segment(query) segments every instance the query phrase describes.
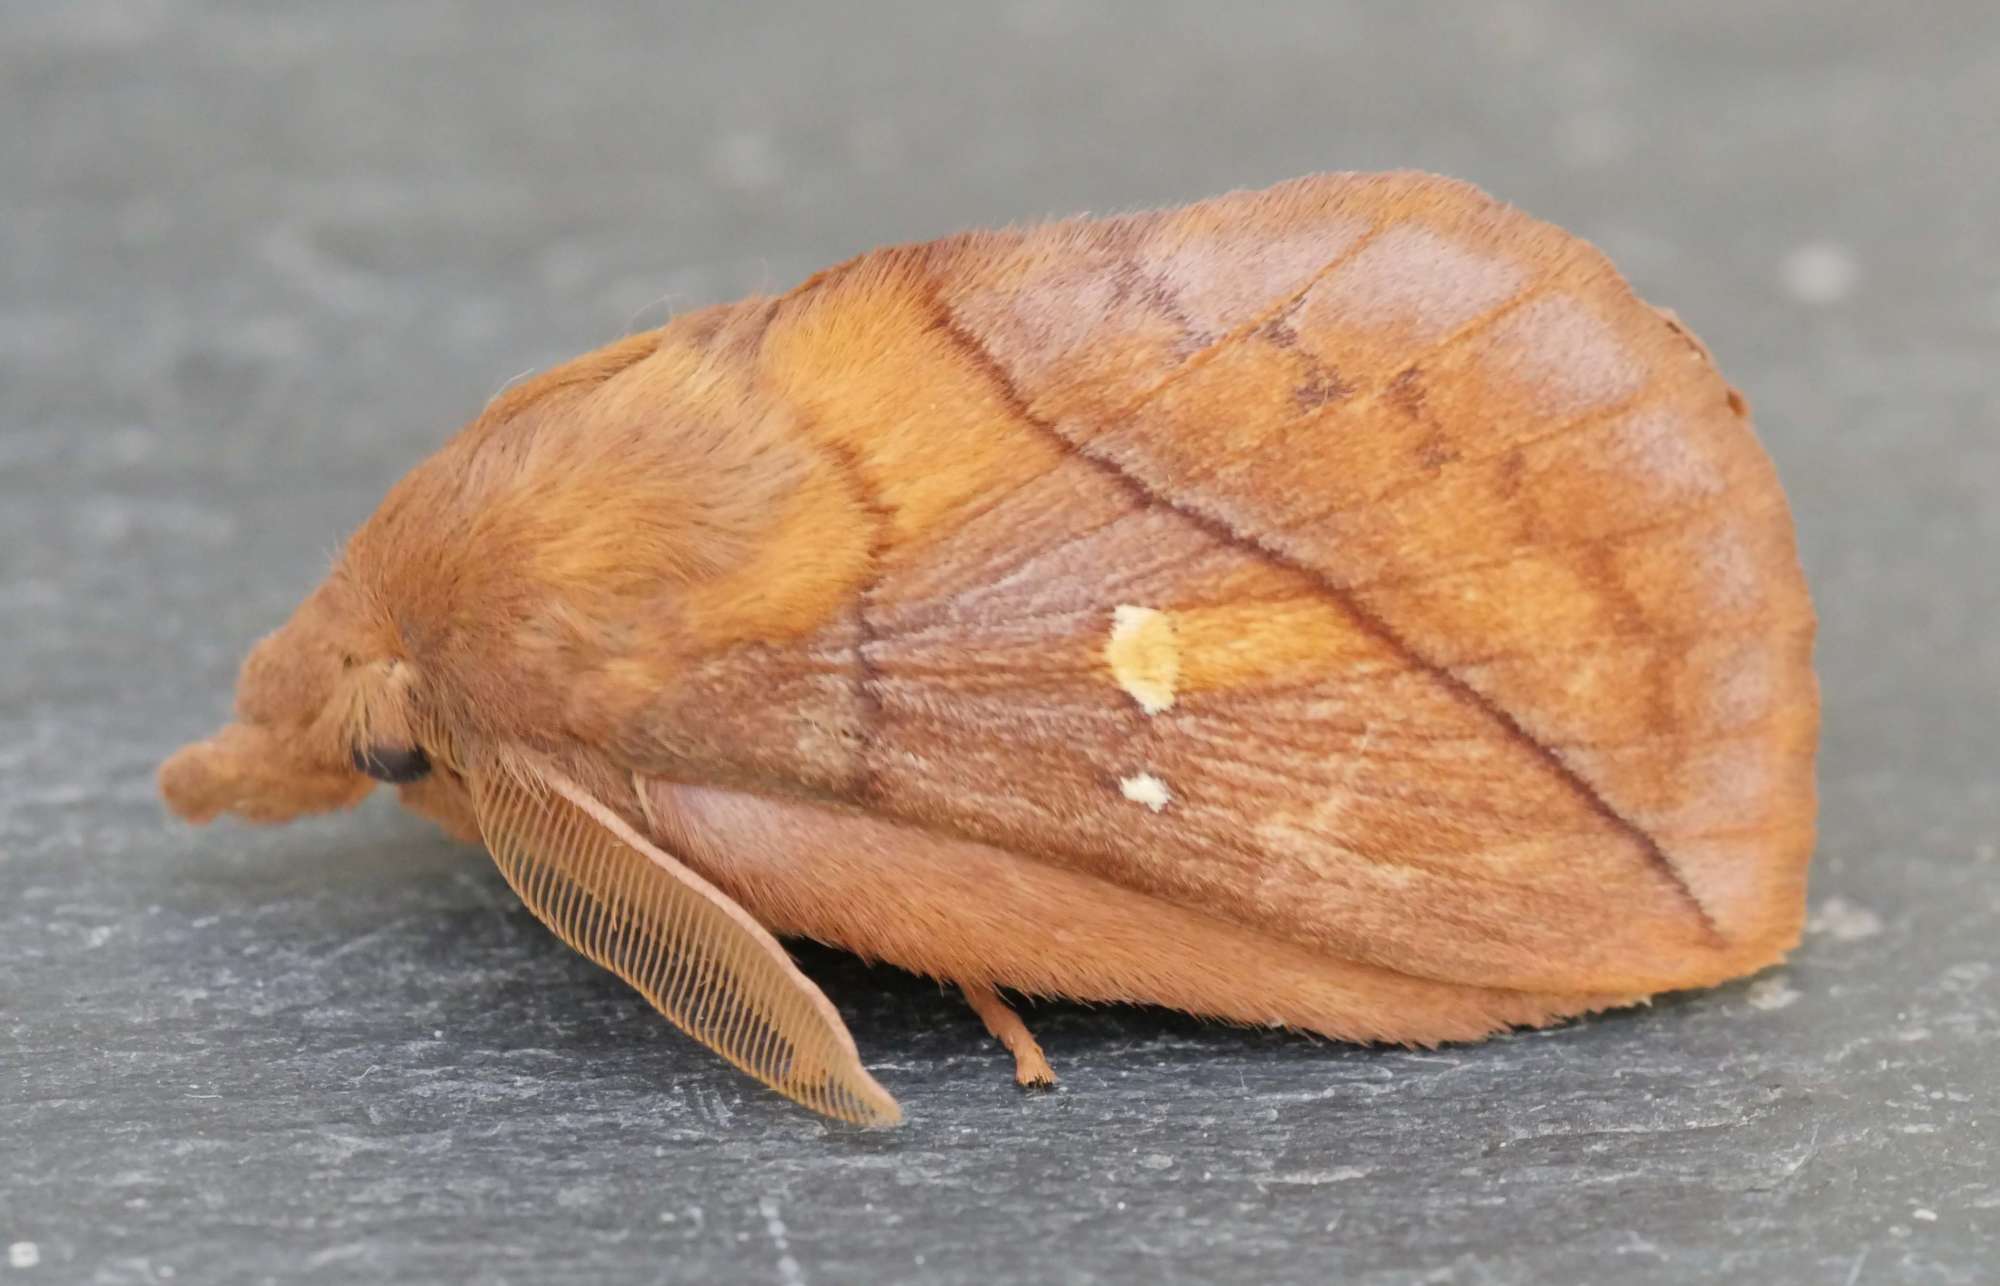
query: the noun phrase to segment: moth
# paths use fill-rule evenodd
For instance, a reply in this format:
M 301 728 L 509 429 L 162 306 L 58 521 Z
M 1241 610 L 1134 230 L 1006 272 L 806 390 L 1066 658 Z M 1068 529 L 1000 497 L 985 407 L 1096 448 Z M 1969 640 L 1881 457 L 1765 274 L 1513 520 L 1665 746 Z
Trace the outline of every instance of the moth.
M 159 784 L 181 817 L 276 821 L 356 803 L 379 781 L 454 835 L 482 841 L 527 906 L 573 947 L 630 983 L 674 1023 L 762 1082 L 822 1114 L 877 1125 L 900 1118 L 830 1003 L 779 943 L 804 936 L 954 984 L 1013 1056 L 1023 1084 L 1052 1080 L 1048 1060 L 1001 992 L 1150 1004 L 1357 1042 L 1463 1042 L 1741 976 L 1778 960 L 1798 939 L 1815 810 L 1814 622 L 1785 499 L 1740 397 L 1674 315 L 1642 303 L 1597 250 L 1458 181 L 1394 173 L 1322 175 L 1155 212 L 974 233 L 866 253 L 783 294 L 698 310 L 580 357 L 506 392 L 392 489 L 316 591 L 243 663 L 234 722 L 164 762 Z

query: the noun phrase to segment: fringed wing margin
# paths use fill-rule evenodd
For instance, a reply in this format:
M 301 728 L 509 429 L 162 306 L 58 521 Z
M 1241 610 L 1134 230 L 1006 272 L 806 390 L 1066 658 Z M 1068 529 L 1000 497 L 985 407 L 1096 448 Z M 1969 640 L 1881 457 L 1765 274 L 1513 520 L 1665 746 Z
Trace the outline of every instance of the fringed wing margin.
M 845 1025 L 823 993 L 800 972 L 777 941 L 713 885 L 645 839 L 574 783 L 546 771 L 540 784 L 525 784 L 501 772 L 472 777 L 480 831 L 504 877 L 530 910 L 567 944 L 627 982 L 677 1026 L 756 1079 L 818 1113 L 860 1125 L 891 1126 L 902 1119 L 898 1104 L 866 1071 Z

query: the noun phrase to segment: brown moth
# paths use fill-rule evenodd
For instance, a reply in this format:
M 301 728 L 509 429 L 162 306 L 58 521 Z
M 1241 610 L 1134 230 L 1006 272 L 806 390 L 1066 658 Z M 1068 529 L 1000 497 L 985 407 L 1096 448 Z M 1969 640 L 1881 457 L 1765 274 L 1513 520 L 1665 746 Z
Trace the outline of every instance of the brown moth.
M 392 490 L 315 593 L 245 661 L 233 724 L 166 761 L 161 789 L 182 817 L 276 820 L 355 803 L 380 779 L 455 835 L 483 840 L 522 899 L 568 943 L 629 981 L 674 1022 L 757 1078 L 818 1111 L 860 1123 L 899 1119 L 830 1004 L 776 940 L 803 935 L 956 984 L 1032 1083 L 1052 1079 L 1039 1047 L 996 990 L 1159 1005 L 1349 1040 L 1427 1044 L 1476 1038 L 1736 977 L 1774 962 L 1798 940 L 1815 808 L 1813 622 L 1785 499 L 1738 396 L 1674 317 L 1639 301 L 1598 251 L 1465 185 L 1419 174 L 1336 174 L 1152 213 L 964 235 L 865 254 L 782 295 L 700 310 L 586 355 L 509 391 Z

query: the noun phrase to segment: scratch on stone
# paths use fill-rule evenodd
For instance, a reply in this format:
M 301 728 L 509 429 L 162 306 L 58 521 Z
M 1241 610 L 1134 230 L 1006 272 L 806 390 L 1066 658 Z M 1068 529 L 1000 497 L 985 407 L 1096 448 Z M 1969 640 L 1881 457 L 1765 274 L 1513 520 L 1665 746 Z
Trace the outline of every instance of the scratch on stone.
M 767 1234 L 779 1256 L 777 1267 L 780 1282 L 787 1286 L 803 1286 L 805 1279 L 802 1269 L 796 1258 L 790 1255 L 787 1228 L 781 1216 L 781 1207 L 775 1197 L 764 1197 L 759 1200 L 759 1210 L 765 1221 Z
M 1758 1222 L 1751 1239 L 1761 1237 L 1774 1221 L 1780 1208 L 1797 1186 L 1804 1168 L 1818 1155 L 1819 1147 L 1820 1127 L 1815 1125 L 1806 1145 L 1797 1157 L 1787 1162 L 1782 1176 Z
M 1252 1177 L 1252 1181 L 1260 1188 L 1276 1185 L 1287 1186 L 1319 1186 L 1332 1183 L 1346 1182 L 1367 1177 L 1373 1171 L 1367 1168 L 1351 1166 L 1343 1166 L 1325 1170 L 1285 1172 Z

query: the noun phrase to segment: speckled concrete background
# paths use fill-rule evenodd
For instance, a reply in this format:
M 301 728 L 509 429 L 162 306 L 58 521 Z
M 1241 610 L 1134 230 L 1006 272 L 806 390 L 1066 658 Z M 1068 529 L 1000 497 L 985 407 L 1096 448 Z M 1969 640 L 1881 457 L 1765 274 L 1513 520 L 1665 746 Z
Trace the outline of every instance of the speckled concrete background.
M 1961 3 L 1486 4 L 1408 16 L 1413 6 L 1036 3 L 731 7 L 727 16 L 665 17 L 672 5 L 514 6 L 431 0 L 304 5 L 72 0 L 0 13 L 0 1050 L 0 1280 L 29 1282 L 580 1281 L 1992 1282 L 2000 1278 L 2000 857 L 2000 427 L 2000 8 Z M 1048 213 L 1175 201 L 1317 169 L 1421 166 L 1468 177 L 1603 244 L 1651 297 L 1688 317 L 1750 397 L 1794 498 L 1824 621 L 1824 828 L 1808 943 L 1781 973 L 1557 1031 L 1431 1054 L 1356 1051 L 1141 1012 L 1042 1006 L 1032 1016 L 1066 1081 L 1060 1095 L 1024 1099 L 968 1011 L 924 982 L 806 952 L 912 1123 L 891 1135 L 832 1129 L 738 1078 L 536 927 L 477 853 L 453 848 L 387 804 L 282 831 L 169 828 L 150 792 L 155 759 L 221 716 L 239 653 L 284 614 L 387 484 L 509 378 L 687 305 L 783 284 L 870 244 Z

